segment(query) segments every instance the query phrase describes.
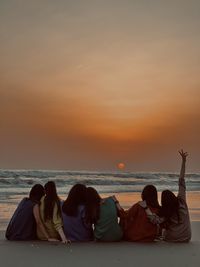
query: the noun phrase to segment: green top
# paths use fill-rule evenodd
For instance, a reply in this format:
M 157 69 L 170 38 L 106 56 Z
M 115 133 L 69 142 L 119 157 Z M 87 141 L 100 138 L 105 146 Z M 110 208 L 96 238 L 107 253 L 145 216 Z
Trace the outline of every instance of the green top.
M 58 208 L 57 204 L 54 205 L 53 214 L 53 218 L 50 220 L 48 220 L 44 221 L 44 200 L 45 196 L 44 195 L 41 199 L 40 204 L 40 213 L 41 219 L 50 238 L 55 238 L 60 239 L 58 232 L 59 229 L 61 229 L 63 225 L 61 216 L 58 215 Z M 46 238 L 43 234 L 39 228 L 37 230 L 37 234 L 38 238 L 42 240 L 46 240 Z
M 102 203 L 100 207 L 100 216 L 98 222 L 95 224 L 94 229 L 94 235 L 97 240 L 102 241 L 118 241 L 122 238 L 123 234 L 121 229 L 118 223 L 117 209 L 114 200 L 111 198 L 106 198 Z

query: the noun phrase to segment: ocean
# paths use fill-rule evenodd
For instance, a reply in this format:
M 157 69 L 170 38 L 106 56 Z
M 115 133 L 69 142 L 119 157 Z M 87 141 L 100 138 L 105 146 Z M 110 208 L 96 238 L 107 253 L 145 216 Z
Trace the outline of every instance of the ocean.
M 45 184 L 48 180 L 55 181 L 59 193 L 68 193 L 69 189 L 76 183 L 82 183 L 88 186 L 93 186 L 101 193 L 140 192 L 145 185 L 152 184 L 156 186 L 158 191 L 166 189 L 177 191 L 178 187 L 178 182 L 179 173 L 162 173 L 150 172 L 146 173 L 140 172 L 101 172 L 79 171 L 53 171 L 31 170 L 0 170 L 0 198 L 6 195 L 8 197 L 14 194 L 25 194 L 29 191 L 30 187 L 37 183 Z M 187 191 L 200 191 L 200 173 L 188 173 L 185 178 L 187 185 Z

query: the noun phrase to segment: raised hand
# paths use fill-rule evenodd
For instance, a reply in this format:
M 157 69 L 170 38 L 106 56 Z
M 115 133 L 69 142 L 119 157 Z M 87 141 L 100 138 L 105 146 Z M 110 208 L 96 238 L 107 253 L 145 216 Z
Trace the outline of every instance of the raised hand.
M 188 153 L 183 151 L 183 149 L 179 151 L 179 153 L 181 156 L 183 161 L 185 162 L 188 155 Z
M 180 150 L 179 153 L 181 155 L 182 159 L 180 174 L 179 179 L 179 184 L 178 197 L 184 199 L 186 202 L 186 192 L 185 177 L 186 159 L 188 155 L 188 153 L 183 151 L 184 150 Z

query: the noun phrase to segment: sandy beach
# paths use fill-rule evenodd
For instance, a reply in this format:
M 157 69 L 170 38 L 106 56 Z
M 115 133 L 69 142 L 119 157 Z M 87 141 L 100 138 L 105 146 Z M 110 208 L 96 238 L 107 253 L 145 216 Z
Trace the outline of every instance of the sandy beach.
M 38 241 L 28 242 L 12 242 L 5 240 L 4 236 L 6 227 L 18 203 L 23 195 L 14 195 L 1 200 L 0 204 L 0 258 L 1 262 L 0 266 L 5 267 L 30 267 L 46 267 L 62 267 L 66 266 L 85 267 L 103 267 L 107 266 L 112 267 L 120 266 L 143 267 L 149 266 L 168 267 L 199 266 L 200 258 L 200 211 L 199 207 L 200 195 L 200 191 L 196 192 L 187 192 L 187 200 L 190 213 L 190 217 L 192 222 L 192 241 L 188 244 L 176 244 L 161 242 L 156 242 L 149 244 L 123 242 L 115 243 L 74 243 L 70 245 L 66 245 L 59 243 L 51 243 Z M 125 193 L 115 193 L 122 206 L 126 209 L 141 199 L 141 192 Z M 104 193 L 101 197 L 106 197 L 113 194 L 113 193 Z M 61 198 L 64 199 L 65 195 L 60 194 Z M 160 191 L 158 194 L 160 200 Z
M 199 192 L 189 192 L 187 195 L 192 225 L 192 239 L 190 243 L 186 244 L 176 244 L 163 242 L 145 243 L 132 243 L 128 242 L 110 243 L 97 243 L 93 242 L 89 243 L 74 243 L 69 245 L 65 245 L 60 243 L 53 243 L 37 241 L 23 242 L 7 241 L 4 237 L 6 226 L 12 213 L 16 207 L 15 203 L 11 206 L 4 203 L 5 207 L 1 203 L 0 234 L 0 266 L 5 267 L 28 267 L 46 267 L 65 267 L 63 266 L 87 267 L 97 266 L 103 267 L 107 266 L 111 267 L 122 266 L 130 267 L 129 266 L 144 267 L 148 266 L 163 267 L 180 267 L 187 266 L 194 267 L 199 266 L 200 258 L 200 229 Z M 116 195 L 125 209 L 140 199 L 140 193 L 135 193 L 125 194 L 121 193 Z M 106 197 L 107 193 L 102 195 Z
M 5 240 L 3 231 L 0 232 L 0 251 L 1 267 L 7 267 L 18 266 L 23 267 L 28 266 L 32 267 L 39 266 L 57 267 L 72 266 L 80 267 L 94 266 L 98 267 L 109 266 L 113 267 L 120 266 L 137 266 L 141 267 L 152 266 L 163 266 L 177 267 L 190 266 L 194 267 L 199 266 L 200 258 L 200 222 L 192 222 L 192 241 L 188 244 L 176 244 L 161 242 L 156 242 L 149 244 L 123 242 L 115 243 L 75 243 L 68 245 L 53 243 L 33 241 L 35 242 L 12 242 Z

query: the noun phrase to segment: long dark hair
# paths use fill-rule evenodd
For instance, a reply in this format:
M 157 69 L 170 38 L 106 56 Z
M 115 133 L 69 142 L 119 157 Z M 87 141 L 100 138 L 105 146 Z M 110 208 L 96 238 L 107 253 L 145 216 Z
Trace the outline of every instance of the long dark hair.
M 142 192 L 142 198 L 143 202 L 145 200 L 147 204 L 147 206 L 149 206 L 153 208 L 160 208 L 160 206 L 158 200 L 158 195 L 156 187 L 152 185 L 149 185 L 145 186 Z
M 44 187 L 45 189 L 45 195 L 46 193 L 44 200 L 44 220 L 51 220 L 53 218 L 53 214 L 54 206 L 57 205 L 58 209 L 58 215 L 60 215 L 61 216 L 60 201 L 57 194 L 56 187 L 55 183 L 52 181 L 50 181 L 46 183 Z
M 87 189 L 86 200 L 86 208 L 85 219 L 86 223 L 91 224 L 96 224 L 99 219 L 100 211 L 101 198 L 96 190 L 92 187 L 88 187 Z
M 172 216 L 175 215 L 177 216 L 178 223 L 179 221 L 179 203 L 178 199 L 175 195 L 174 193 L 169 190 L 164 190 L 161 195 L 161 205 L 162 205 L 160 213 L 161 216 L 165 217 L 165 218 L 168 222 Z
M 44 191 L 44 187 L 40 184 L 35 184 L 30 191 L 29 195 L 29 199 L 34 202 L 39 203 L 41 198 L 45 193 Z
M 82 184 L 75 184 L 71 189 L 69 192 L 67 199 L 64 202 L 62 208 L 62 210 L 66 215 L 71 216 L 76 216 L 77 214 L 79 204 L 80 205 L 84 205 L 86 202 L 86 186 Z

